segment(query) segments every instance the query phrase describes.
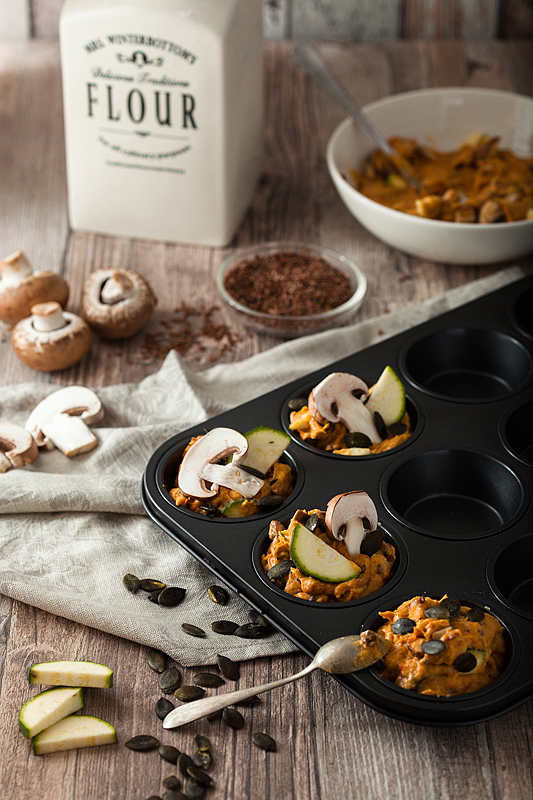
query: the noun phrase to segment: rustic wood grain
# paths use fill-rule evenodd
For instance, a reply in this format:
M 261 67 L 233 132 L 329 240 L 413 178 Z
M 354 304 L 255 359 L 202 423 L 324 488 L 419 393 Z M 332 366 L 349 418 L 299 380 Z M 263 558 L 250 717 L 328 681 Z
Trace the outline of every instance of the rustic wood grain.
M 499 35 L 502 0 L 405 0 L 404 9 L 404 38 L 423 39 L 493 39 Z
M 155 674 L 146 666 L 146 648 L 0 596 L 0 782 L 2 797 L 16 800 L 115 800 L 140 800 L 162 792 L 161 779 L 177 771 L 154 753 L 133 753 L 123 746 L 130 736 L 149 732 L 191 754 L 194 734 L 204 732 L 213 740 L 215 790 L 207 796 L 227 800 L 256 797 L 266 800 L 316 800 L 340 796 L 354 800 L 529 800 L 533 795 L 531 748 L 533 702 L 486 724 L 452 730 L 415 727 L 378 714 L 352 697 L 330 677 L 318 672 L 265 696 L 259 706 L 244 710 L 245 729 L 233 732 L 221 722 L 200 722 L 164 734 L 152 708 L 160 695 Z M 70 308 L 78 309 L 82 282 L 90 271 L 109 264 L 129 266 L 147 275 L 160 299 L 148 329 L 155 332 L 179 302 L 209 305 L 217 301 L 212 278 L 225 252 L 243 244 L 271 239 L 301 239 L 325 243 L 356 259 L 368 274 L 370 289 L 360 319 L 417 302 L 497 270 L 500 266 L 450 267 L 410 258 L 385 246 L 357 225 L 338 199 L 327 175 L 324 157 L 326 141 L 344 114 L 288 60 L 286 44 L 269 44 L 265 50 L 266 86 L 265 168 L 252 205 L 230 248 L 200 248 L 69 232 L 67 224 L 58 53 L 55 43 L 4 43 L 0 48 L 0 220 L 0 253 L 23 248 L 35 265 L 61 270 L 71 284 Z M 327 43 L 321 47 L 333 70 L 362 104 L 391 93 L 427 86 L 458 85 L 493 86 L 532 95 L 532 42 L 395 41 L 354 45 Z M 25 673 L 31 662 L 55 658 L 85 658 L 113 665 L 116 679 L 113 690 L 87 690 L 87 711 L 112 722 L 118 730 L 119 745 L 38 757 L 31 756 L 29 743 L 17 732 L 17 711 L 31 693 Z M 0 337 L 0 380 L 4 384 L 26 381 L 81 382 L 93 386 L 140 379 L 160 367 L 160 359 L 142 355 L 145 331 L 121 345 L 96 341 L 89 356 L 70 370 L 50 376 L 31 372 L 13 356 L 5 330 Z M 306 656 L 295 654 L 243 663 L 240 686 L 249 686 L 291 674 L 309 663 Z M 220 310 L 218 318 L 231 324 L 242 339 L 221 360 L 239 359 L 274 345 L 275 339 L 247 335 Z M 253 731 L 266 731 L 277 740 L 278 753 L 263 753 L 250 743 Z M 216 342 L 203 354 L 190 353 L 184 360 L 193 368 L 204 368 L 218 352 Z M 195 669 L 183 669 L 184 683 L 190 683 Z M 531 256 L 520 263 L 530 270 L 533 266 Z

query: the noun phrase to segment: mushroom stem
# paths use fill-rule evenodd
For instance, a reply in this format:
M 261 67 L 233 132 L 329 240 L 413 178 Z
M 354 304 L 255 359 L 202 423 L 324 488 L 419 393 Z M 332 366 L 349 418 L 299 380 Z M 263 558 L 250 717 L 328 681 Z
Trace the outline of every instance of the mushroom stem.
M 361 551 L 361 545 L 366 533 L 362 519 L 358 518 L 347 520 L 344 526 L 344 540 L 349 554 L 353 556 L 359 554 Z M 338 535 L 342 535 L 341 530 Z
M 2 276 L 2 282 L 5 282 L 5 285 L 16 286 L 20 284 L 25 277 L 33 274 L 32 267 L 22 251 L 17 251 L 12 254 L 0 262 L 0 273 Z
M 48 332 L 58 330 L 64 327 L 66 323 L 63 314 L 62 309 L 59 303 L 51 301 L 46 303 L 41 303 L 32 307 L 32 325 L 35 330 L 41 332 Z
M 113 274 L 104 284 L 101 290 L 101 294 L 100 298 L 103 303 L 107 305 L 112 305 L 133 296 L 135 292 L 134 285 L 127 275 L 123 272 L 116 270 Z

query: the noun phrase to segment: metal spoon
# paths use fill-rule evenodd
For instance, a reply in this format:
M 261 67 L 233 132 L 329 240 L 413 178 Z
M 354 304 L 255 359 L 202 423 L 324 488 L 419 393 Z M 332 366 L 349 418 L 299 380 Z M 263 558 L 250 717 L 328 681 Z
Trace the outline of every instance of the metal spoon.
M 384 657 L 390 648 L 390 643 L 373 631 L 365 631 L 358 635 L 351 635 L 332 640 L 321 647 L 309 665 L 299 672 L 291 676 L 258 686 L 205 698 L 180 706 L 169 713 L 163 720 L 163 728 L 175 728 L 256 695 L 292 682 L 319 668 L 330 674 L 345 674 L 364 669 Z
M 411 184 L 418 186 L 418 181 L 407 169 L 397 162 L 399 155 L 384 137 L 372 124 L 368 118 L 355 103 L 332 75 L 319 53 L 312 45 L 305 42 L 298 42 L 292 46 L 291 54 L 296 63 L 326 91 L 335 101 L 339 103 L 352 118 L 367 134 L 381 151 L 386 155 L 395 159 L 393 163 L 394 169 L 398 172 Z

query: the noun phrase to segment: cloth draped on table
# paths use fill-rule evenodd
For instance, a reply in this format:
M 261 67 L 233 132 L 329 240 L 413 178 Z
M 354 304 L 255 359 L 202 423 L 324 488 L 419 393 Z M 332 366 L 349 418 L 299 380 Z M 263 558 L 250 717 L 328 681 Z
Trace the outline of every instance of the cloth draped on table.
M 241 623 L 247 622 L 248 605 L 233 593 L 229 604 L 223 610 L 208 598 L 207 587 L 217 581 L 209 570 L 165 534 L 144 512 L 140 498 L 140 484 L 144 469 L 155 448 L 177 433 L 280 386 L 524 276 L 519 268 L 510 268 L 415 306 L 353 325 L 283 343 L 239 363 L 218 365 L 198 374 L 186 368 L 174 351 L 168 354 L 159 371 L 136 384 L 115 385 L 96 390 L 105 407 L 105 418 L 94 428 L 100 443 L 94 451 L 68 460 L 59 450 L 45 451 L 32 465 L 0 474 L 0 593 L 66 618 L 159 649 L 184 666 L 216 663 L 217 653 L 240 660 L 292 651 L 296 647 L 279 632 L 257 641 L 211 633 L 211 622 L 222 617 Z M 40 383 L 25 383 L 0 389 L 0 419 L 23 425 L 36 404 L 59 387 Z M 177 608 L 165 609 L 125 590 L 122 579 L 127 572 L 187 588 L 185 600 Z M 182 620 L 200 626 L 209 635 L 198 640 L 181 631 Z M 59 657 L 70 658 L 67 647 Z

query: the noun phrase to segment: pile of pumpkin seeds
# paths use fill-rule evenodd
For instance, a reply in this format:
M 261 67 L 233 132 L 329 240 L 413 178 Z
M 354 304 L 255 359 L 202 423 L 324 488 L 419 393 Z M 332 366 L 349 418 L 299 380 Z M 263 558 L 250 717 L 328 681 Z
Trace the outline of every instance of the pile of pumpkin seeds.
M 123 584 L 131 593 L 135 594 L 139 589 L 147 593 L 148 600 L 161 606 L 174 607 L 180 604 L 183 600 L 187 590 L 176 586 L 167 586 L 164 582 L 149 578 L 140 579 L 128 572 L 123 578 Z

